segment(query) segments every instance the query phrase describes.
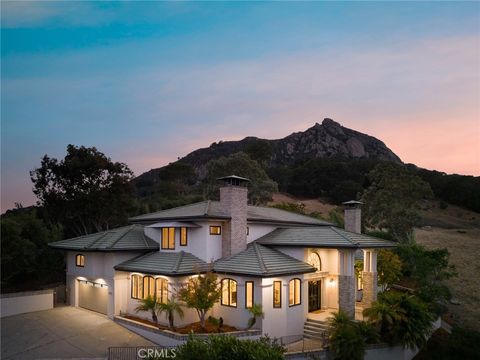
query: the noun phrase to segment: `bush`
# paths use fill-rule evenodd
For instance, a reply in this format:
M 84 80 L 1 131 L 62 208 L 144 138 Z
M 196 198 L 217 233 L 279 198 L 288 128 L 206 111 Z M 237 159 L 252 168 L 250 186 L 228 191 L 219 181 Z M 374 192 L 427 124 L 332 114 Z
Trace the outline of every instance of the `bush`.
M 176 358 L 180 360 L 195 360 L 199 359 L 218 360 L 222 359 L 237 360 L 272 360 L 283 359 L 286 349 L 275 341 L 267 337 L 263 337 L 258 340 L 241 340 L 232 336 L 218 336 L 214 335 L 210 336 L 206 339 L 200 339 L 192 335 L 185 344 L 180 345 L 177 349 L 176 354 Z

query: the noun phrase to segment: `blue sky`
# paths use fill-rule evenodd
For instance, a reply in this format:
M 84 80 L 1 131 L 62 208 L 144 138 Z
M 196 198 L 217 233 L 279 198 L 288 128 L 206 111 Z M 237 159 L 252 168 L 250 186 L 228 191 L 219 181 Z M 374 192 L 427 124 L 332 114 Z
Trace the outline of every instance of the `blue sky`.
M 331 117 L 346 126 L 379 137 L 406 162 L 445 171 L 480 175 L 479 84 L 480 47 L 479 42 L 480 4 L 473 2 L 401 2 L 249 3 L 149 2 L 2 2 L 1 87 L 2 211 L 19 201 L 28 206 L 34 202 L 28 171 L 38 166 L 43 154 L 62 158 L 67 144 L 95 146 L 115 160 L 126 162 L 137 174 L 164 165 L 193 150 L 219 140 L 240 139 L 249 135 L 270 138 L 283 137 L 294 131 L 304 130 L 325 117 Z

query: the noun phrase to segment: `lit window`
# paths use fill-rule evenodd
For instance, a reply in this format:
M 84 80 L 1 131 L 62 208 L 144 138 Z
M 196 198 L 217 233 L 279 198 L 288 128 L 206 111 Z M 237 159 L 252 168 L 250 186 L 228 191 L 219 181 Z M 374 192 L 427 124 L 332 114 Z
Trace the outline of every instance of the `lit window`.
M 280 281 L 274 281 L 273 284 L 273 307 L 276 308 L 281 308 L 281 288 L 282 282 Z
M 154 297 L 155 295 L 155 282 L 153 277 L 149 276 L 145 276 L 143 279 L 143 299 L 145 299 L 149 296 Z
M 308 262 L 308 263 L 317 269 L 317 273 L 321 271 L 321 260 L 319 255 L 318 254 L 318 253 L 313 252 L 309 255 Z
M 221 235 L 221 226 L 210 226 L 210 235 Z
M 81 254 L 77 254 L 76 257 L 76 266 L 79 267 L 84 267 L 85 265 L 85 259 L 84 255 Z
M 156 294 L 157 300 L 161 303 L 166 303 L 168 300 L 168 280 L 161 278 L 156 278 Z
M 162 249 L 175 249 L 175 228 L 171 227 L 167 228 L 162 228 Z
M 141 299 L 143 296 L 142 277 L 139 275 L 132 275 L 131 278 L 131 297 L 135 299 Z
M 245 307 L 248 308 L 252 308 L 254 303 L 254 285 L 253 281 L 246 281 L 245 284 Z
M 188 242 L 187 233 L 187 228 L 185 227 L 181 227 L 180 230 L 180 246 L 187 246 L 187 240 Z
M 289 306 L 299 305 L 301 302 L 301 280 L 297 278 L 298 279 L 292 279 L 289 283 Z
M 235 280 L 226 278 L 222 280 L 221 285 L 221 291 L 222 295 L 221 302 L 222 305 L 236 307 L 237 305 L 237 283 Z

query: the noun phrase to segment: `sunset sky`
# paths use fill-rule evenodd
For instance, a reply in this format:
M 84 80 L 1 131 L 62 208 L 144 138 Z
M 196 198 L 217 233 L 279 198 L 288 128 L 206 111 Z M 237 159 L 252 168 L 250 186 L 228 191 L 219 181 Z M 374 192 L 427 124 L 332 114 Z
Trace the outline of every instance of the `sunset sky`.
M 480 2 L 362 2 L 288 3 L 98 2 L 2 2 L 1 63 L 1 204 L 2 212 L 19 202 L 26 206 L 35 203 L 28 171 L 40 165 L 41 156 L 64 157 L 67 144 L 95 146 L 114 160 L 127 163 L 136 174 L 164 165 L 200 147 L 207 147 L 214 141 L 240 139 L 250 135 L 273 139 L 307 129 L 327 116 L 347 127 L 378 137 L 405 162 L 450 173 L 480 175 Z

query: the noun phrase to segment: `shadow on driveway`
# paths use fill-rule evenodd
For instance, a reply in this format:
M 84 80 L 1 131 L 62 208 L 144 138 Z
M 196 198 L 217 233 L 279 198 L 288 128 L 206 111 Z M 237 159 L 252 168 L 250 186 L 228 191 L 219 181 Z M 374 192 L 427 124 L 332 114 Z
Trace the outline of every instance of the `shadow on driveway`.
M 54 358 L 58 359 L 81 358 L 106 358 L 109 346 L 150 346 L 154 344 L 142 337 L 122 327 L 103 315 L 80 308 L 70 307 L 59 307 L 51 310 L 35 312 L 7 317 L 1 319 L 1 359 L 24 360 Z

